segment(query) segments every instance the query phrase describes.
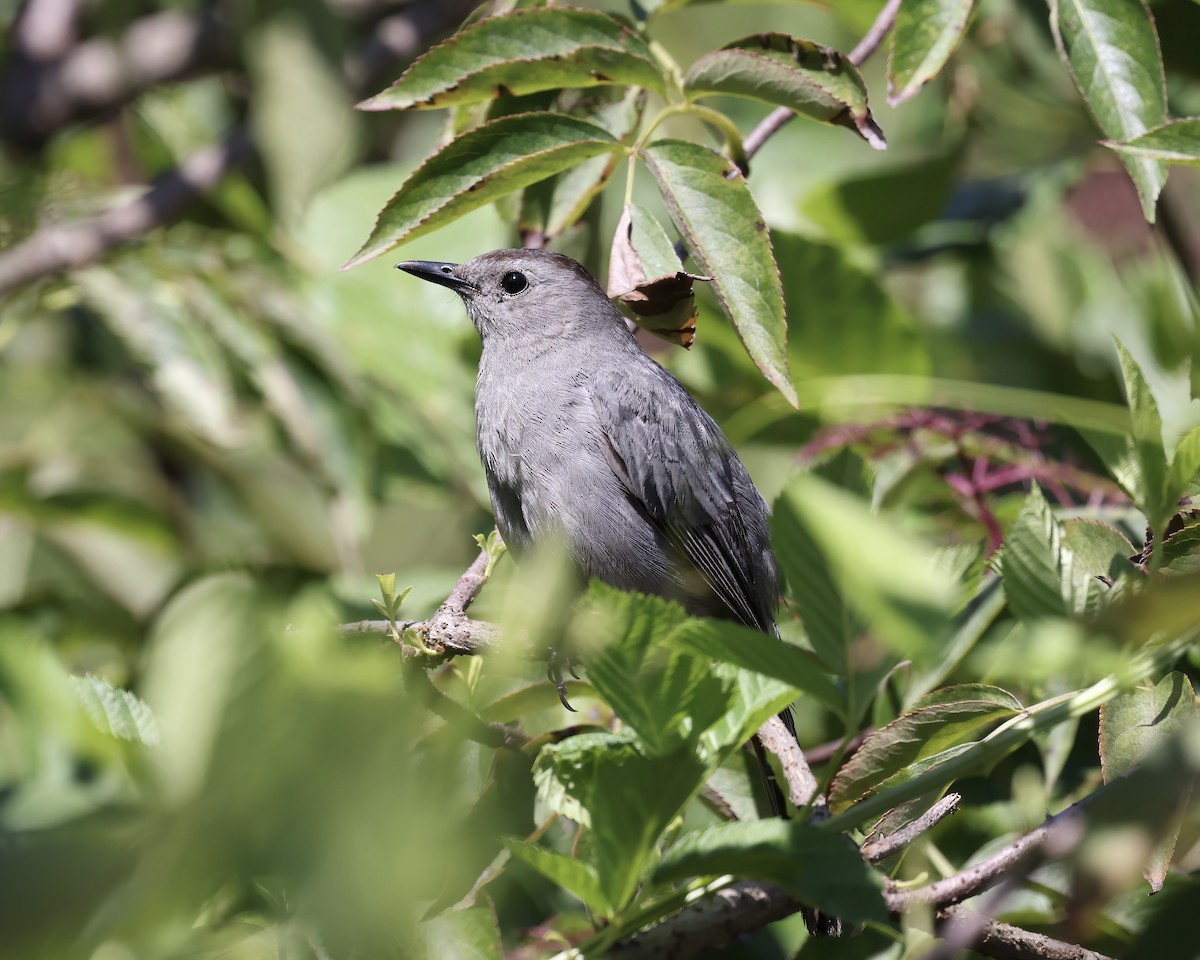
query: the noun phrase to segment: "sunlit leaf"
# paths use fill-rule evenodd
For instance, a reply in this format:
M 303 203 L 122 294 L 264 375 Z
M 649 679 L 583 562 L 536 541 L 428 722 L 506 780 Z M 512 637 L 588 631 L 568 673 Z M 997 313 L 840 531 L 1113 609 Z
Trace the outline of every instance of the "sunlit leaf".
M 590 864 L 546 848 L 508 837 L 504 842 L 506 847 L 514 856 L 575 896 L 592 910 L 603 912 L 609 908 L 600 889 L 596 871 Z
M 877 149 L 886 148 L 886 142 L 868 107 L 866 86 L 856 67 L 840 51 L 781 33 L 762 33 L 736 40 L 719 50 L 704 54 L 693 63 L 684 80 L 684 90 L 692 99 L 714 94 L 743 96 L 787 107 L 804 116 L 848 127 Z
M 1149 9 L 1139 0 L 1051 0 L 1051 25 L 1060 54 L 1103 134 L 1110 141 L 1129 141 L 1168 122 L 1164 73 L 1156 30 Z M 1138 191 L 1146 219 L 1154 223 L 1156 202 L 1166 179 L 1165 166 L 1158 160 L 1136 154 L 1121 157 Z
M 1125 141 L 1105 141 L 1105 145 L 1122 154 L 1135 158 L 1157 162 L 1195 166 L 1200 165 L 1200 118 L 1193 117 L 1171 121 Z
M 151 747 L 159 746 L 160 734 L 157 719 L 148 705 L 131 692 L 115 687 L 99 677 L 88 675 L 72 678 L 75 691 L 92 721 L 101 729 L 119 738 L 137 741 Z
M 975 684 L 936 691 L 917 703 L 914 708 L 891 723 L 871 734 L 859 749 L 838 772 L 831 786 L 829 797 L 831 808 L 836 811 L 845 808 L 914 763 L 928 759 L 947 750 L 975 740 L 989 727 L 1018 713 L 1022 706 L 1011 694 L 999 688 Z
M 625 149 L 605 129 L 562 114 L 537 113 L 506 117 L 475 127 L 436 152 L 417 168 L 381 212 L 369 239 L 342 269 L 354 267 L 505 195 L 570 168 L 590 158 Z
M 476 21 L 417 59 L 391 87 L 359 105 L 361 109 L 374 110 L 439 107 L 546 90 L 626 83 L 662 92 L 664 81 L 644 41 L 627 23 L 599 11 L 563 8 L 534 8 Z
M 704 147 L 681 141 L 661 140 L 642 148 L 641 156 L 653 174 L 674 221 L 704 273 L 713 278 L 713 291 L 756 365 L 793 405 L 797 402 L 786 353 L 786 325 L 779 274 L 773 257 L 767 226 L 743 178 L 729 161 Z
M 973 6 L 973 0 L 905 0 L 900 6 L 896 19 L 888 65 L 888 102 L 894 106 L 912 97 L 928 82 L 939 74 L 963 37 Z
M 727 621 L 693 619 L 682 623 L 671 635 L 668 641 L 701 656 L 717 660 L 773 677 L 816 697 L 823 703 L 836 709 L 841 706 L 841 698 L 818 659 L 811 653 L 761 632 Z

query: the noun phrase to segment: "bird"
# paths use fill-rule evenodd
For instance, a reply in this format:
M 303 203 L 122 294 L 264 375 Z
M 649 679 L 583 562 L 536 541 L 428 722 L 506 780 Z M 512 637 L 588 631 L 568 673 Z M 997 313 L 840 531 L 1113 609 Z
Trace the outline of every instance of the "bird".
M 593 275 L 573 259 L 545 249 L 509 249 L 487 252 L 463 264 L 405 260 L 397 268 L 457 292 L 483 340 L 475 395 L 476 439 L 498 530 L 517 557 L 542 540 L 557 536 L 580 573 L 615 587 L 675 599 L 691 615 L 732 620 L 767 633 L 777 633 L 775 611 L 780 599 L 779 576 L 769 541 L 768 507 L 724 433 L 675 376 L 644 352 Z
M 646 354 L 602 288 L 586 268 L 566 255 L 544 249 L 499 249 L 460 263 L 412 260 L 396 264 L 397 269 L 457 292 L 483 343 L 475 394 L 477 445 L 498 530 L 517 558 L 543 540 L 558 538 L 580 575 L 618 588 L 677 600 L 690 615 L 730 620 L 778 637 L 776 611 L 781 599 L 780 577 L 769 539 L 769 508 L 724 432 L 672 373 Z M 757 740 L 754 745 L 774 814 L 787 817 L 786 803 Z M 808 928 L 823 935 L 840 935 L 840 920 L 803 908 Z M 566 709 L 565 685 L 552 660 L 551 673 Z M 779 716 L 796 735 L 789 710 Z

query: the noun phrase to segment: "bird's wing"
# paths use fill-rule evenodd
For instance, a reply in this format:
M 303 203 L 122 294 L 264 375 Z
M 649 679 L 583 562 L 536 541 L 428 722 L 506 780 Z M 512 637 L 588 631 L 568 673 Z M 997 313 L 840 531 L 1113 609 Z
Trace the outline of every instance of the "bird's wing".
M 647 358 L 648 377 L 621 370 L 604 371 L 592 378 L 591 390 L 609 462 L 636 507 L 696 569 L 733 618 L 767 632 L 773 630 L 777 588 L 776 572 L 767 547 L 766 507 L 743 466 L 717 426 L 674 377 Z

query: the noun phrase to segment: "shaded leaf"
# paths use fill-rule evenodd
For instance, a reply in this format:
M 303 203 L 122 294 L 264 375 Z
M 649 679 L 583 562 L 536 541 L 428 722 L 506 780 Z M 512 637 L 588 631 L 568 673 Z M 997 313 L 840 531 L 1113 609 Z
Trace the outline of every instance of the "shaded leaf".
M 1164 163 L 1194 166 L 1200 165 L 1200 118 L 1193 117 L 1170 121 L 1124 141 L 1104 141 L 1105 145 L 1120 153 L 1133 158 Z
M 1002 689 L 979 684 L 970 684 L 933 692 L 910 711 L 872 734 L 838 772 L 830 788 L 829 800 L 832 811 L 842 810 L 917 762 L 926 760 L 976 739 L 989 727 L 1020 712 L 1022 707 L 1019 701 Z
M 679 881 L 694 877 L 731 874 L 735 876 L 777 883 L 808 905 L 850 921 L 885 920 L 887 913 L 881 895 L 882 878 L 868 867 L 851 842 L 841 836 L 805 823 L 775 819 L 729 823 L 688 833 L 666 851 L 653 876 L 659 881 Z
M 582 734 L 543 748 L 535 764 L 534 775 L 541 797 L 551 808 L 588 826 L 591 855 L 603 896 L 616 911 L 621 909 L 635 893 L 645 865 L 656 855 L 655 844 L 664 829 L 700 787 L 709 770 L 687 746 L 667 755 L 648 756 L 632 735 L 600 734 Z
M 1141 0 L 1051 0 L 1051 24 L 1058 50 L 1095 120 L 1108 141 L 1128 141 L 1164 124 L 1168 120 L 1164 74 L 1157 35 L 1150 12 Z M 1147 221 L 1154 222 L 1156 202 L 1167 177 L 1163 163 L 1145 156 L 1122 155 L 1122 160 L 1136 187 Z
M 520 230 L 537 232 L 547 238 L 556 237 L 579 221 L 595 197 L 609 180 L 620 159 L 619 153 L 614 152 L 589 159 L 557 175 L 530 186 L 524 192 L 518 224 Z M 595 94 L 583 103 L 572 104 L 560 111 L 603 127 L 617 140 L 624 140 L 638 127 L 646 101 L 646 91 L 634 88 L 618 101 L 597 100 Z
M 693 63 L 684 80 L 684 91 L 693 99 L 712 94 L 737 95 L 787 107 L 804 116 L 848 127 L 877 149 L 886 149 L 886 142 L 868 106 L 866 86 L 857 68 L 840 51 L 781 33 L 762 33 L 736 40 L 719 50 L 704 54 Z
M 471 129 L 429 157 L 412 174 L 382 210 L 369 239 L 342 269 L 356 266 L 509 193 L 570 168 L 590 158 L 624 149 L 605 129 L 565 115 L 548 113 L 508 116 Z
M 888 65 L 888 101 L 894 107 L 915 95 L 921 87 L 939 74 L 963 38 L 973 5 L 973 0 L 905 0 L 899 8 L 893 33 Z
M 601 891 L 595 869 L 587 863 L 546 848 L 514 838 L 505 838 L 504 845 L 513 855 L 576 897 L 592 910 L 602 913 L 609 908 Z
M 674 221 L 704 273 L 713 277 L 713 290 L 755 364 L 794 406 L 798 402 L 791 379 L 786 349 L 786 330 L 781 285 L 766 225 L 743 178 L 730 161 L 704 147 L 681 141 L 661 140 L 642 148 L 641 155 L 655 178 Z
M 476 21 L 418 58 L 391 87 L 358 105 L 363 110 L 427 109 L 549 90 L 624 83 L 663 92 L 663 79 L 646 44 L 628 24 L 603 12 L 559 7 L 523 10 Z
M 1137 768 L 1165 745 L 1168 740 L 1193 727 L 1200 718 L 1195 694 L 1188 676 L 1175 671 L 1155 685 L 1145 685 L 1112 700 L 1101 708 L 1100 727 L 1100 756 L 1104 778 L 1107 783 Z M 1172 859 L 1181 824 L 1175 817 L 1156 846 L 1152 861 L 1143 872 L 1153 891 L 1158 892 L 1162 887 Z M 1186 808 L 1189 796 L 1181 798 L 1181 808 Z

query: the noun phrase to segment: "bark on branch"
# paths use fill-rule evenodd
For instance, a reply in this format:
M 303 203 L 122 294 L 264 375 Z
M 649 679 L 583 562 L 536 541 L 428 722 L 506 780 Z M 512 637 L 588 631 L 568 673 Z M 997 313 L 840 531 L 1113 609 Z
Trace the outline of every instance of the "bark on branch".
M 0 255 L 0 297 L 37 278 L 63 270 L 82 267 L 94 262 L 111 249 L 174 220 L 195 199 L 215 186 L 232 169 L 244 162 L 251 153 L 250 139 L 245 128 L 237 128 L 222 143 L 202 148 L 175 168 L 155 179 L 146 191 L 135 199 L 117 204 L 99 215 L 65 224 L 46 226 Z

